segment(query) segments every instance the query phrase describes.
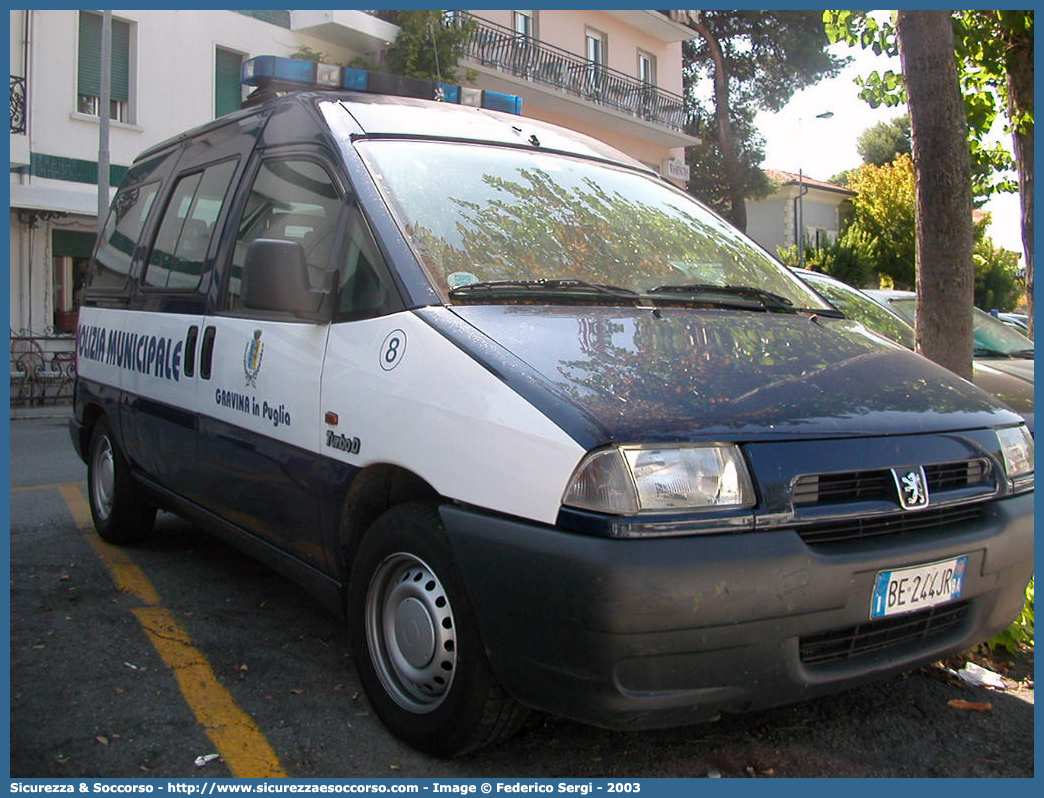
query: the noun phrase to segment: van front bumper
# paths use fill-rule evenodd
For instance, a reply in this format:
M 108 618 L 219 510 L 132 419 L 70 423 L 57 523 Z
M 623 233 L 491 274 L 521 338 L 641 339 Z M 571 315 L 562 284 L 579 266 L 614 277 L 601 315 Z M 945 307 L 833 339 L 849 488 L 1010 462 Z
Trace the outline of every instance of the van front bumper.
M 1006 628 L 1023 606 L 1025 586 L 1033 571 L 1033 493 L 990 503 L 982 519 L 919 538 L 885 541 L 825 554 L 808 547 L 794 530 L 630 540 L 588 537 L 448 505 L 441 512 L 465 578 L 492 668 L 506 689 L 525 705 L 595 725 L 621 729 L 650 729 L 713 720 L 724 712 L 741 712 L 788 703 L 903 671 L 965 649 Z M 949 624 L 938 630 L 930 619 L 900 615 L 911 623 L 870 621 L 871 593 L 877 572 L 968 555 L 969 563 L 960 605 L 939 607 Z M 820 659 L 801 655 L 827 633 L 833 649 L 851 641 L 877 640 L 884 645 L 855 645 L 859 653 Z

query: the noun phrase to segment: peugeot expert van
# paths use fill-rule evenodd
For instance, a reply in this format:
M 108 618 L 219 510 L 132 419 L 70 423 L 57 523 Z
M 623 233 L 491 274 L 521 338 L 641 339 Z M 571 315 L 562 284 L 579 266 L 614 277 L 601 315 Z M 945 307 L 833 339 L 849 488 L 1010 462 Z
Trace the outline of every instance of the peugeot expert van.
M 1004 629 L 1020 610 L 1033 565 L 1033 442 L 1020 417 L 969 383 L 842 315 L 730 225 L 638 162 L 595 140 L 520 116 L 517 97 L 264 56 L 243 65 L 256 102 L 140 154 L 114 197 L 79 317 L 73 441 L 86 466 L 94 524 L 104 540 L 129 544 L 150 532 L 157 509 L 174 512 L 253 553 L 344 614 L 356 665 L 372 707 L 391 731 L 418 749 L 449 757 L 503 740 L 532 708 L 619 730 L 668 727 L 776 705 L 894 674 L 971 646 Z

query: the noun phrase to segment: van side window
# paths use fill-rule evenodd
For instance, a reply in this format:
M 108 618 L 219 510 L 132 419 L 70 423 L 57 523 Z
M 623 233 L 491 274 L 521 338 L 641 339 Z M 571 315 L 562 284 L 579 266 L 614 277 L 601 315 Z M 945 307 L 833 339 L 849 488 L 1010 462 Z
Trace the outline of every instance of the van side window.
M 134 251 L 148 215 L 161 184 L 157 181 L 120 190 L 115 197 L 96 253 L 95 270 L 91 280 L 91 289 L 118 289 L 124 286 L 129 275 Z
M 290 240 L 301 244 L 309 268 L 311 284 L 317 288 L 324 285 L 330 270 L 330 259 L 342 205 L 341 193 L 325 169 L 314 161 L 297 158 L 276 158 L 263 161 L 255 178 L 240 221 L 233 255 L 227 308 L 240 308 L 241 278 L 249 245 L 254 239 L 267 238 Z
M 205 260 L 226 193 L 236 168 L 236 161 L 226 161 L 210 166 L 203 171 L 181 176 L 174 187 L 155 239 L 144 280 L 146 287 L 182 290 L 191 290 L 197 287 L 204 269 Z
M 359 209 L 353 206 L 350 213 L 347 240 L 347 249 L 340 275 L 340 293 L 338 311 L 348 317 L 368 315 L 380 310 L 385 304 L 387 297 L 386 283 L 382 280 L 383 264 L 371 233 Z

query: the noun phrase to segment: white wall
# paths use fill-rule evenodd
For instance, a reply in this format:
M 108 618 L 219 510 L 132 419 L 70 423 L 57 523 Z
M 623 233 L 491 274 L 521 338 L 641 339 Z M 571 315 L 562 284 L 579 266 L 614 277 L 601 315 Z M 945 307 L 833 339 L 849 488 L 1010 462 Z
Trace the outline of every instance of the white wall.
M 134 109 L 133 124 L 110 124 L 110 163 L 128 166 L 142 149 L 214 118 L 214 59 L 217 46 L 249 55 L 264 54 L 288 55 L 304 44 L 337 58 L 351 58 L 351 54 L 307 36 L 230 11 L 218 10 L 113 11 L 113 18 L 132 23 L 131 92 Z M 33 38 L 31 78 L 32 151 L 94 161 L 98 158 L 98 119 L 76 113 L 78 12 L 73 10 L 33 11 Z

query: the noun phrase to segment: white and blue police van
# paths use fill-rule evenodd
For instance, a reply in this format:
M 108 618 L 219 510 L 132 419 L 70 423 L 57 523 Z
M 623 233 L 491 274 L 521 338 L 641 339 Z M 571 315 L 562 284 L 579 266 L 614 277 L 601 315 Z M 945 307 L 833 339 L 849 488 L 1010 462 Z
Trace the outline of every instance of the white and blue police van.
M 107 541 L 130 544 L 151 531 L 157 510 L 175 512 L 250 552 L 344 614 L 355 663 L 371 705 L 390 730 L 415 747 L 444 757 L 504 740 L 531 707 L 608 728 L 649 730 L 792 702 L 909 669 L 969 647 L 1003 630 L 1019 612 L 1033 567 L 1033 440 L 1019 416 L 973 385 L 848 319 L 730 225 L 638 162 L 591 138 L 520 116 L 516 97 L 264 55 L 243 65 L 256 96 L 249 106 L 143 152 L 118 189 L 96 252 L 79 319 L 72 440 L 88 469 L 89 500 L 97 532 Z

